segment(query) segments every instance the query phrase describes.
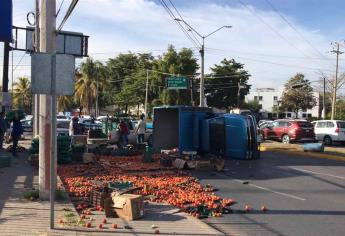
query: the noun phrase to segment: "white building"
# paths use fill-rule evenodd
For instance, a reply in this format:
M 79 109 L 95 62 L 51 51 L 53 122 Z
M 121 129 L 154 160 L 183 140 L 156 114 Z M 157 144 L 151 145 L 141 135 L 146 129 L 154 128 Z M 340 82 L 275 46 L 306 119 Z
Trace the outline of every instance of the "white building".
M 283 89 L 265 88 L 258 88 L 254 91 L 251 91 L 247 96 L 246 94 L 245 101 L 247 102 L 255 100 L 261 104 L 262 108 L 260 112 L 262 118 L 279 118 L 293 118 L 301 118 L 305 119 L 313 117 L 319 118 L 319 93 L 314 92 L 314 96 L 317 102 L 316 106 L 311 109 L 304 111 L 300 111 L 297 117 L 294 112 L 288 111 L 283 112 L 278 115 L 277 110 L 278 106 L 280 105 L 281 99 L 283 93 Z

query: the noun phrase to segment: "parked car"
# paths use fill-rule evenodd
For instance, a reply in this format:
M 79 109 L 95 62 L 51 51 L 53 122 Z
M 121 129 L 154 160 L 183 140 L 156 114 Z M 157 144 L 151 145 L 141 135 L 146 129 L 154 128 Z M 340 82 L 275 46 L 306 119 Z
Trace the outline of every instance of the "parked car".
M 66 119 L 59 119 L 58 121 L 57 119 L 56 128 L 57 136 L 68 136 L 69 134 L 69 130 L 70 120 Z
M 331 145 L 335 142 L 345 142 L 345 121 L 339 120 L 320 120 L 315 122 L 314 130 L 316 137 L 317 141 L 322 141 L 327 145 Z
M 135 131 L 136 124 L 139 122 L 135 120 L 132 120 L 127 122 L 129 127 L 128 142 L 130 144 L 136 144 L 137 142 L 137 136 L 134 131 Z M 144 137 L 144 141 L 148 143 L 150 146 L 152 143 L 152 126 L 150 123 L 146 125 L 147 128 Z M 112 131 L 110 131 L 109 136 L 109 142 L 112 143 L 118 143 L 120 140 L 120 134 L 118 130 L 116 129 Z
M 28 119 L 30 120 L 21 120 L 22 128 L 23 128 L 23 132 L 32 132 L 33 130 L 33 128 L 32 119 Z
M 266 139 L 278 140 L 283 142 L 287 144 L 293 141 L 302 141 L 300 142 L 309 141 L 315 141 L 315 135 L 313 125 L 309 122 L 305 120 L 287 120 L 283 119 L 281 120 L 277 120 L 262 129 L 263 138 Z

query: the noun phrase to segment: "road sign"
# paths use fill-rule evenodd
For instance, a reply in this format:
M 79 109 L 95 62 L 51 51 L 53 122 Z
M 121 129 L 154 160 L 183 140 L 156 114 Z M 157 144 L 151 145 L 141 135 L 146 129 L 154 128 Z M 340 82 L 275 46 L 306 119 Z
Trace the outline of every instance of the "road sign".
M 12 40 L 12 0 L 3 0 L 1 1 L 0 14 L 0 41 L 7 42 L 13 41 Z
M 180 76 L 169 76 L 166 80 L 166 85 L 167 89 L 188 89 L 188 79 L 186 77 Z
M 73 55 L 57 54 L 55 55 L 47 53 L 33 53 L 31 56 L 32 61 L 31 62 L 31 89 L 33 93 L 38 94 L 51 94 L 51 90 L 52 86 L 51 79 L 53 75 L 53 71 L 55 71 L 55 79 L 56 83 L 55 92 L 56 95 L 73 95 L 74 91 L 75 75 L 75 59 Z M 51 57 L 56 57 L 55 65 Z M 55 70 L 52 70 L 53 66 L 55 66 Z
M 88 57 L 88 42 L 89 36 L 83 35 L 82 33 L 65 31 L 59 31 L 56 38 L 56 46 L 57 54 L 65 54 L 72 55 L 76 57 Z M 13 50 L 25 51 L 31 54 L 34 50 L 34 27 L 27 27 L 25 28 L 21 27 L 13 26 L 14 41 Z M 26 37 L 24 41 L 23 37 Z

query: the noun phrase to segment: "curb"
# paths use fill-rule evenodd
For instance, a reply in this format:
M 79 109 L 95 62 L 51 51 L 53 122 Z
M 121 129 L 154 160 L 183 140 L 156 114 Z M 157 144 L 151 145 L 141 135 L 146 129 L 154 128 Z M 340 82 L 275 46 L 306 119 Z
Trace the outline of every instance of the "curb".
M 345 157 L 340 157 L 336 155 L 333 154 L 321 153 L 310 152 L 296 151 L 282 150 L 273 148 L 271 149 L 266 147 L 263 151 L 272 152 L 279 152 L 287 154 L 292 154 L 303 157 L 307 157 L 324 159 L 328 159 L 336 161 L 341 161 L 345 162 Z

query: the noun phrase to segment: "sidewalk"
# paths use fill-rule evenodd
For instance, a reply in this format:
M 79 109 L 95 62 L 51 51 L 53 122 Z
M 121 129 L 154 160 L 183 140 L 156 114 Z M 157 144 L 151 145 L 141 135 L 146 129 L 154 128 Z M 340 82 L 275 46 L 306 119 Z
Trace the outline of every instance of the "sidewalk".
M 108 218 L 109 222 L 118 224 L 120 228 L 114 231 L 108 223 L 105 229 L 99 230 L 96 223 L 104 217 L 104 212 L 93 216 L 96 220 L 91 230 L 83 227 L 73 228 L 62 228 L 58 223 L 58 216 L 63 214 L 65 208 L 73 209 L 74 214 L 75 213 L 73 205 L 70 201 L 56 203 L 55 208 L 56 230 L 49 230 L 49 218 L 50 214 L 49 207 L 49 202 L 39 201 L 28 201 L 23 198 L 23 194 L 33 188 L 37 188 L 38 176 L 38 170 L 26 163 L 26 153 L 21 153 L 16 157 L 12 158 L 12 163 L 11 167 L 0 169 L 0 235 L 6 236 L 19 235 L 23 236 L 40 235 L 54 236 L 67 235 L 112 235 L 115 233 L 118 235 L 151 235 L 155 232 L 151 227 L 153 224 L 157 226 L 161 234 L 166 235 L 223 235 L 223 234 L 197 219 L 179 211 L 171 206 L 150 204 L 146 209 L 148 213 L 144 219 L 138 221 L 126 222 L 118 218 Z M 1 150 L 0 155 L 11 155 L 11 154 Z M 123 229 L 124 225 L 130 226 L 132 229 Z
M 325 151 L 323 152 L 304 152 L 303 147 L 303 145 L 299 144 L 284 144 L 277 142 L 271 141 L 267 141 L 261 144 L 261 150 L 264 151 L 276 152 L 280 152 L 288 154 L 292 154 L 304 157 L 318 158 L 322 158 L 327 159 L 338 161 L 345 161 L 345 148 L 341 147 L 325 147 Z

